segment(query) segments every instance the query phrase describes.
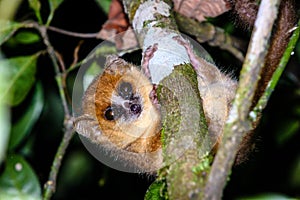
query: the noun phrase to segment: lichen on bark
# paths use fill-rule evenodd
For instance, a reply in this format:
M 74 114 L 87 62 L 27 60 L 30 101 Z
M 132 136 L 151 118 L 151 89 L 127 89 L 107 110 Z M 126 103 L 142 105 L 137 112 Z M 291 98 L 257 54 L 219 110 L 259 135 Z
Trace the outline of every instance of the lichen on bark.
M 159 101 L 161 104 L 162 121 L 164 129 L 163 134 L 163 153 L 165 165 L 169 166 L 167 176 L 168 195 L 170 199 L 188 199 L 200 196 L 205 183 L 206 176 L 209 170 L 209 165 L 207 165 L 209 159 L 209 155 L 211 144 L 207 129 L 206 121 L 204 116 L 199 92 L 197 82 L 197 76 L 193 68 L 190 64 L 183 64 L 174 67 L 173 72 L 161 81 L 157 92 Z
M 199 197 L 205 184 L 206 176 L 209 170 L 209 165 L 202 164 L 211 162 L 208 156 L 212 146 L 208 133 L 206 121 L 202 106 L 202 101 L 199 92 L 197 79 L 197 75 L 192 66 L 187 52 L 184 46 L 178 42 L 175 38 L 182 38 L 172 14 L 170 2 L 158 1 L 151 1 L 139 2 L 135 1 L 138 5 L 129 2 L 124 2 L 125 9 L 128 13 L 144 56 L 145 62 L 145 56 L 149 55 L 147 51 L 152 48 L 151 56 L 146 59 L 147 66 L 153 83 L 158 85 L 157 93 L 161 107 L 163 129 L 162 133 L 164 165 L 165 167 L 158 172 L 159 176 L 163 174 L 166 179 L 169 199 L 189 199 L 192 197 Z M 134 8 L 134 11 L 129 9 Z

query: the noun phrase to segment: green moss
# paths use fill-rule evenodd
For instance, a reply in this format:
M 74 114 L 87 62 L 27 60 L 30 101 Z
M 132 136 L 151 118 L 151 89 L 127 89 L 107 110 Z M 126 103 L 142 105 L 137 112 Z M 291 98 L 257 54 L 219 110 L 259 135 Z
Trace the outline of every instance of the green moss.
M 136 1 L 131 1 L 128 11 L 128 17 L 130 21 L 132 21 L 135 15 L 135 14 L 141 3 L 141 1 L 139 0 L 134 0 Z
M 188 199 L 191 195 L 197 197 L 200 195 L 198 191 L 203 187 L 209 170 L 210 162 L 210 157 L 208 155 L 200 155 L 199 152 L 202 146 L 203 139 L 207 133 L 207 127 L 205 118 L 203 113 L 201 100 L 198 88 L 197 76 L 193 68 L 190 64 L 180 64 L 182 65 L 175 66 L 171 74 L 163 79 L 160 83 L 157 91 L 158 99 L 161 105 L 161 109 L 163 129 L 162 135 L 164 158 L 164 163 L 168 165 L 169 164 L 166 175 L 168 186 L 168 194 L 170 199 Z M 199 118 L 194 116 L 199 114 Z
M 149 24 L 155 21 L 156 20 L 146 20 L 144 21 L 143 22 L 143 28 L 147 28 Z
M 163 129 L 162 136 L 163 146 L 167 145 L 173 139 L 175 132 L 177 135 L 180 130 L 180 126 L 187 126 L 184 124 L 182 124 L 184 119 L 181 117 L 190 117 L 188 116 L 182 116 L 182 107 L 192 107 L 198 110 L 197 112 L 201 120 L 193 123 L 198 123 L 199 126 L 207 130 L 206 119 L 201 113 L 203 113 L 200 96 L 198 89 L 197 76 L 193 68 L 190 64 L 183 64 L 181 65 L 175 66 L 173 72 L 169 76 L 164 78 L 159 85 L 157 91 L 159 101 L 161 105 L 161 109 Z M 196 135 L 199 134 L 199 138 L 194 139 L 198 141 L 200 137 L 200 133 L 195 133 Z M 187 90 L 193 95 L 187 95 Z
M 195 175 L 200 175 L 204 172 L 208 172 L 210 169 L 211 163 L 213 159 L 212 159 L 213 157 L 209 155 L 206 155 L 201 161 L 200 163 L 192 168 L 193 173 L 197 174 Z
M 145 195 L 145 200 L 167 200 L 168 198 L 167 190 L 167 186 L 166 179 L 157 179 L 151 184 L 147 191 Z

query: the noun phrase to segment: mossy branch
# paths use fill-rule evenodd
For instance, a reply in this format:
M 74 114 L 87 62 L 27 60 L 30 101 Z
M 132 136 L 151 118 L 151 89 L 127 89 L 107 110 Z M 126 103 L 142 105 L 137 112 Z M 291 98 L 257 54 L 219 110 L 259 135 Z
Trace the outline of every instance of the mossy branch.
M 254 128 L 253 122 L 258 119 L 255 112 L 255 109 L 261 112 L 262 106 L 267 100 L 273 87 L 281 73 L 283 68 L 279 67 L 279 71 L 275 73 L 268 89 L 258 105 L 259 108 L 252 109 L 252 99 L 258 87 L 258 81 L 265 62 L 265 58 L 268 51 L 269 40 L 272 30 L 273 24 L 277 16 L 278 11 L 278 7 L 280 0 L 270 2 L 262 0 L 249 47 L 240 77 L 240 81 L 236 96 L 225 129 L 223 139 L 212 166 L 204 167 L 203 163 L 210 163 L 209 157 L 205 157 L 202 161 L 197 153 L 186 151 L 185 155 L 170 165 L 167 170 L 162 170 L 167 180 L 168 192 L 170 199 L 188 199 L 194 197 L 197 199 L 220 199 L 222 195 L 227 179 L 243 138 Z M 157 67 L 152 67 L 153 62 L 148 62 L 159 58 L 152 57 L 164 57 L 156 50 L 161 48 L 157 48 L 161 35 L 155 35 L 156 32 L 150 30 L 154 27 L 162 29 L 164 33 L 177 34 L 178 30 L 170 10 L 167 11 L 168 15 L 155 15 L 148 10 L 147 16 L 141 8 L 146 1 L 124 1 L 125 9 L 126 10 L 135 30 L 146 61 L 146 65 L 151 73 L 150 77 L 155 80 L 154 83 L 164 83 L 166 77 L 172 79 L 172 74 L 175 68 L 178 64 L 174 63 L 169 69 L 161 66 Z M 161 98 L 160 101 L 167 104 L 162 106 L 165 111 L 168 110 L 172 114 L 163 116 L 163 121 L 168 118 L 171 124 L 164 124 L 163 139 L 166 143 L 165 150 L 170 145 L 176 144 L 176 139 L 182 140 L 182 137 L 174 138 L 174 133 L 178 128 L 176 120 L 181 120 L 179 116 L 176 116 L 176 109 L 171 109 L 178 100 L 172 101 Z M 194 174 L 190 170 L 201 169 L 202 174 L 209 173 L 209 176 L 199 176 L 195 179 Z M 182 63 L 189 63 L 189 59 L 186 56 L 186 52 L 182 52 Z M 156 79 L 156 71 L 161 72 L 161 68 L 166 71 L 172 70 L 166 74 L 157 73 L 161 76 Z M 166 91 L 157 91 L 160 97 L 168 96 Z M 176 92 L 176 97 L 182 96 L 186 96 L 185 91 Z M 146 52 L 154 46 L 150 58 L 147 58 L 148 52 Z M 172 54 L 173 49 L 168 46 L 164 46 L 164 50 L 168 50 Z M 197 136 L 205 135 L 205 131 L 203 128 Z M 169 154 L 163 158 L 167 160 L 173 156 Z M 155 8 L 159 8 L 159 3 L 166 3 L 165 2 L 156 2 Z M 196 187 L 188 187 L 189 183 L 193 183 Z M 196 142 L 193 147 L 201 148 Z M 149 20 L 148 15 L 155 16 Z M 151 43 L 146 39 L 151 38 Z M 185 180 L 185 184 L 181 183 Z M 146 16 L 146 19 L 142 18 Z
M 175 67 L 171 74 L 162 80 L 158 88 L 158 96 L 161 107 L 163 130 L 162 138 L 163 142 L 163 153 L 164 161 L 168 168 L 166 177 L 169 197 L 171 199 L 181 199 L 200 198 L 203 186 L 204 187 L 210 164 L 209 155 L 210 148 L 207 128 L 197 84 L 197 76 L 193 68 L 190 64 L 184 64 Z
M 190 60 L 185 48 L 174 38 L 181 37 L 174 18 L 169 1 L 162 1 L 158 2 L 150 1 L 146 1 L 142 3 L 138 1 L 123 1 L 127 12 L 135 30 L 140 45 L 143 51 L 143 56 L 142 67 L 150 72 L 150 76 L 153 82 L 159 85 L 157 93 L 161 104 L 161 108 L 163 127 L 163 141 L 164 145 L 163 150 L 164 163 L 167 167 L 159 172 L 165 174 L 168 190 L 169 199 L 189 199 L 193 197 L 199 198 L 201 194 L 209 167 L 209 165 L 202 164 L 209 162 L 208 154 L 210 145 L 205 145 L 203 141 L 209 142 L 209 138 L 207 138 L 207 127 L 197 83 L 197 76 L 192 66 L 189 64 Z

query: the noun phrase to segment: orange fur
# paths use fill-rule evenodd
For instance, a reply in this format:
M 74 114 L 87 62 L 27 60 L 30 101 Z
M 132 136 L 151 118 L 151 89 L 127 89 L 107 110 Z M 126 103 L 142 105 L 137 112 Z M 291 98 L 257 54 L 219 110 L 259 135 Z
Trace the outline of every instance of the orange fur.
M 152 103 L 149 96 L 152 89 L 152 85 L 148 79 L 135 67 L 125 62 L 116 67 L 114 63 L 107 68 L 101 76 L 98 76 L 92 84 L 92 86 L 87 89 L 83 104 L 84 108 L 83 110 L 84 114 L 90 114 L 98 120 L 99 125 L 102 135 L 106 137 L 115 145 L 120 148 L 133 152 L 152 152 L 161 147 L 160 134 L 160 115 L 156 108 Z M 112 97 L 120 81 L 125 81 L 131 83 L 133 87 L 133 91 L 140 94 L 142 98 L 143 110 L 140 116 L 135 120 L 129 123 L 123 122 L 116 120 L 108 121 L 110 120 L 105 119 L 104 115 L 106 108 L 112 104 Z M 90 95 L 95 96 L 91 99 Z

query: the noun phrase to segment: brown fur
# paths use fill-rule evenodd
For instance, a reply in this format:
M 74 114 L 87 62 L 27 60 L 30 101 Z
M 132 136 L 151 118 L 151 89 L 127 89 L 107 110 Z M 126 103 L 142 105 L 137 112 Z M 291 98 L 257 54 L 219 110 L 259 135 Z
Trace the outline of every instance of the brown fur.
M 292 0 L 282 0 L 280 6 L 279 11 L 278 18 L 276 22 L 274 34 L 273 33 L 268 53 L 266 59 L 264 68 L 261 74 L 261 78 L 258 84 L 259 85 L 258 89 L 255 94 L 253 101 L 253 106 L 255 106 L 260 98 L 264 92 L 273 74 L 277 68 L 279 63 L 288 44 L 290 37 L 292 33 L 290 30 L 296 26 L 296 19 L 297 21 L 295 6 L 295 2 Z
M 261 74 L 261 79 L 259 80 L 258 87 L 255 93 L 252 104 L 252 108 L 257 104 L 260 98 L 263 94 L 268 84 L 271 79 L 273 74 L 277 68 L 289 41 L 291 34 L 290 30 L 296 25 L 297 18 L 294 0 L 282 0 L 279 9 L 278 17 L 275 23 L 275 29 L 273 32 L 269 49 L 268 53 L 266 57 L 265 66 Z M 236 1 L 231 1 L 234 11 L 239 19 L 239 23 L 250 30 L 253 27 L 256 17 L 258 10 L 259 5 L 256 0 L 234 0 Z M 254 134 L 254 129 L 244 137 L 239 149 L 236 159 L 236 164 L 238 164 L 246 160 L 247 160 L 247 156 L 254 148 L 254 141 L 253 137 L 255 133 Z M 252 126 L 257 127 L 259 123 L 260 115 Z
M 120 148 L 133 152 L 152 152 L 161 147 L 160 134 L 160 119 L 159 114 L 155 107 L 152 104 L 149 95 L 152 89 L 152 85 L 147 78 L 138 71 L 137 68 L 131 65 L 123 63 L 123 65 L 117 66 L 108 66 L 104 73 L 95 80 L 96 88 L 95 97 L 94 101 L 88 97 L 85 97 L 83 103 L 84 109 L 84 113 L 88 114 L 91 113 L 95 114 L 103 135 L 109 139 L 113 143 Z M 105 119 L 104 115 L 106 108 L 112 104 L 111 98 L 118 84 L 121 80 L 132 83 L 133 91 L 140 93 L 143 99 L 143 111 L 137 120 L 133 121 L 129 124 L 112 120 L 110 121 Z M 95 112 L 89 108 L 94 102 L 95 106 Z M 86 96 L 91 94 L 88 88 Z
M 291 34 L 290 30 L 296 26 L 297 17 L 296 13 L 295 4 L 294 0 L 282 0 L 279 9 L 278 17 L 275 23 L 275 29 L 272 36 L 268 53 L 266 59 L 264 68 L 261 74 L 261 78 L 258 84 L 259 86 L 256 92 L 254 97 L 252 106 L 254 107 L 264 92 L 283 55 L 289 41 Z M 258 0 L 232 0 L 231 2 L 234 12 L 239 20 L 237 22 L 248 29 L 252 29 L 255 21 L 259 6 Z
M 83 109 L 83 114 L 75 120 L 75 125 L 76 131 L 87 138 L 92 142 L 99 145 L 107 151 L 109 155 L 123 161 L 125 165 L 133 166 L 140 172 L 152 172 L 162 167 L 162 156 L 160 134 L 161 125 L 160 118 L 160 113 L 150 99 L 150 94 L 153 87 L 149 80 L 134 66 L 115 56 L 107 57 L 106 68 L 102 75 L 97 76 L 87 89 L 84 96 L 82 105 Z M 112 103 L 112 96 L 115 92 L 120 81 L 125 81 L 131 83 L 134 93 L 140 95 L 142 102 L 142 113 L 136 118 L 129 122 L 120 120 L 106 120 L 104 115 L 105 111 Z

